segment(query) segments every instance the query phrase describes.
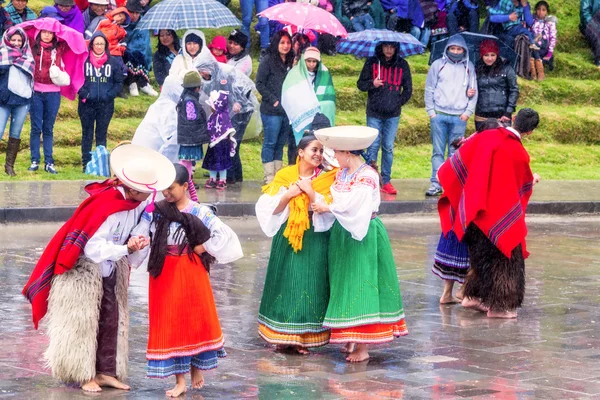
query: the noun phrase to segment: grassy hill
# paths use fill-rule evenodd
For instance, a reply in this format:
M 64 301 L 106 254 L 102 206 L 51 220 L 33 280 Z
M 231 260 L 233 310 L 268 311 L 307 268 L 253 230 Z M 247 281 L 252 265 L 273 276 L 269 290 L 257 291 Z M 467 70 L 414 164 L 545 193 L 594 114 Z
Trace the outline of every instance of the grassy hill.
M 539 111 L 542 119 L 539 129 L 527 140 L 526 145 L 532 157 L 532 167 L 547 179 L 600 179 L 600 70 L 593 65 L 591 52 L 578 30 L 579 16 L 579 0 L 565 0 L 560 3 L 551 4 L 552 14 L 558 17 L 558 40 L 555 52 L 556 67 L 543 82 L 530 81 L 519 78 L 520 95 L 518 107 L 532 107 Z M 429 121 L 424 109 L 423 92 L 427 70 L 428 53 L 408 58 L 413 78 L 413 98 L 403 109 L 398 135 L 398 146 L 393 176 L 401 178 L 424 178 L 430 175 Z M 28 165 L 28 122 L 22 131 L 23 149 L 18 158 L 18 179 L 70 179 L 83 178 L 80 168 L 81 129 L 77 113 L 77 103 L 63 99 L 55 129 L 56 162 L 61 173 L 53 178 L 44 173 L 32 174 L 24 172 Z M 356 81 L 365 60 L 346 55 L 324 56 L 324 62 L 331 71 L 338 96 L 338 124 L 364 124 L 366 95 L 356 89 Z M 109 143 L 131 139 L 139 122 L 154 99 L 143 95 L 137 98 L 117 99 L 115 115 L 109 130 Z M 248 179 L 259 179 L 262 175 L 260 161 L 260 139 L 244 142 L 242 156 Z M 253 34 L 254 72 L 258 67 L 258 37 Z M 231 29 L 205 30 L 208 40 L 218 34 L 227 36 Z M 37 12 L 50 1 L 30 0 L 29 5 Z M 240 17 L 239 1 L 233 0 L 232 9 Z M 474 132 L 473 122 L 468 123 L 468 132 Z M 0 165 L 4 164 L 4 153 L 0 157 Z M 1 173 L 0 180 L 10 179 Z M 0 150 L 4 150 L 4 141 L 0 146 Z M 157 42 L 153 37 L 153 48 Z

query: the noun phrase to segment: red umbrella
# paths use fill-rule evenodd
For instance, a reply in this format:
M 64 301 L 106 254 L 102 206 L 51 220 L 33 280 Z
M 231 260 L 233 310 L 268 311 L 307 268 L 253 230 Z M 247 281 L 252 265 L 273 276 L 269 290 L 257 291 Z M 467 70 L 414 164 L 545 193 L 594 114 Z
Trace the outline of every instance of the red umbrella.
M 270 7 L 258 14 L 259 16 L 288 25 L 292 25 L 304 30 L 314 30 L 318 32 L 330 34 L 336 36 L 347 37 L 348 33 L 344 27 L 334 15 L 318 7 L 313 6 L 309 4 L 293 2 L 286 2 Z

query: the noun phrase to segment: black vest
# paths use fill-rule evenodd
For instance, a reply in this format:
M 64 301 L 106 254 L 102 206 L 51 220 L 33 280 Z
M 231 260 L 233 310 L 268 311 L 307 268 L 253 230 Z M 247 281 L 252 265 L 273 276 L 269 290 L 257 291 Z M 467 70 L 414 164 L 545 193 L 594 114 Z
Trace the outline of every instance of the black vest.
M 179 145 L 201 145 L 210 142 L 210 137 L 207 126 L 207 120 L 206 115 L 199 101 L 199 94 L 197 93 L 185 90 L 177 105 L 177 116 L 178 120 L 177 125 L 177 141 Z M 186 109 L 186 105 L 190 100 L 194 105 L 194 110 L 192 113 L 196 118 L 192 120 L 188 120 L 188 113 Z

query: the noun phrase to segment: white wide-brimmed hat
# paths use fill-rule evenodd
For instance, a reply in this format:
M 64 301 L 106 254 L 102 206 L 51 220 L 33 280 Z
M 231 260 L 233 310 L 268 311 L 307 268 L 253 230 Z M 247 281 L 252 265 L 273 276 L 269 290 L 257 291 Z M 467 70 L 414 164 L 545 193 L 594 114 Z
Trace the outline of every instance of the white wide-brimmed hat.
M 363 150 L 369 147 L 373 142 L 379 133 L 377 129 L 363 126 L 338 126 L 336 127 L 326 128 L 314 131 L 315 137 L 326 147 L 336 150 L 352 151 L 355 150 Z
M 166 157 L 156 151 L 149 148 L 131 144 L 117 146 L 111 153 L 110 158 L 110 166 L 115 176 L 126 186 L 143 193 L 151 193 L 167 189 L 174 182 L 176 173 L 173 163 Z

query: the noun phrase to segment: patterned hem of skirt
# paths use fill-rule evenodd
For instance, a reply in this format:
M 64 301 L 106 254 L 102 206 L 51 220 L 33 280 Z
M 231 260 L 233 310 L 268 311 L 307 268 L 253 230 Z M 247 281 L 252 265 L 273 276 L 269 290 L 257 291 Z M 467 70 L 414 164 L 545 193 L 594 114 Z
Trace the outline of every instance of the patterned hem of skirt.
M 147 365 L 147 378 L 153 378 L 164 379 L 177 374 L 185 374 L 190 372 L 192 366 L 202 370 L 208 370 L 217 368 L 218 358 L 225 358 L 227 355 L 223 347 L 219 349 L 205 352 L 190 356 L 176 357 L 165 360 L 148 360 Z
M 263 315 L 259 314 L 258 317 L 258 321 L 259 325 L 263 325 L 274 331 L 287 334 L 320 333 L 329 330 L 326 328 L 324 328 L 321 321 L 317 323 L 282 323 L 268 318 Z
M 369 315 L 365 315 L 349 318 L 325 318 L 323 322 L 323 326 L 330 329 L 337 328 L 345 328 L 359 326 L 378 324 L 392 324 L 402 320 L 405 318 L 404 311 L 401 309 L 400 311 L 387 313 L 377 313 Z
M 171 349 L 162 351 L 160 350 L 147 350 L 146 357 L 149 360 L 153 360 L 158 361 L 171 359 L 179 357 L 183 357 L 192 356 L 206 352 L 220 350 L 224 345 L 224 339 L 223 336 L 211 342 L 206 342 L 192 346 L 188 346 L 187 348 Z
M 375 344 L 380 344 L 390 342 L 395 338 L 408 335 L 406 324 L 404 318 L 402 320 L 392 324 L 374 324 L 352 327 L 331 330 L 330 343 L 335 344 L 352 343 Z
M 437 268 L 436 269 L 437 265 L 434 265 L 431 270 L 433 274 L 437 276 L 443 280 L 449 280 L 457 282 L 463 284 L 465 281 L 465 277 L 467 276 L 460 276 L 452 275 L 448 274 L 441 270 Z
M 330 332 L 327 330 L 323 332 L 316 333 L 310 332 L 293 334 L 277 332 L 262 324 L 259 324 L 259 335 L 266 341 L 271 344 L 282 345 L 293 345 L 308 348 L 324 346 L 329 343 Z

